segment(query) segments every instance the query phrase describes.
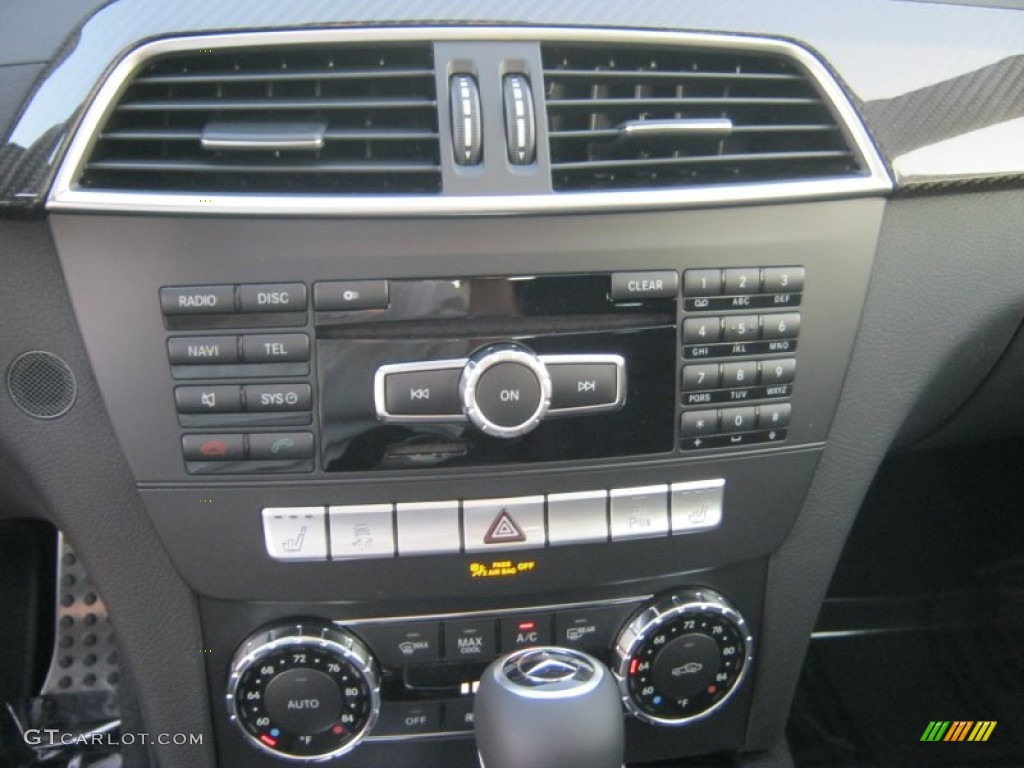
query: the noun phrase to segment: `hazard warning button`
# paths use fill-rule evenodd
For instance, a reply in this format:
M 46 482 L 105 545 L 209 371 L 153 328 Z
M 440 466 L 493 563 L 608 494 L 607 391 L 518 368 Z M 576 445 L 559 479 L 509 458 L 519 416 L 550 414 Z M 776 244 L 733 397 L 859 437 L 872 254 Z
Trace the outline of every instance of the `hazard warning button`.
M 535 496 L 499 499 L 469 500 L 463 502 L 464 539 L 466 552 L 480 552 L 494 550 L 544 547 L 546 543 L 544 519 L 544 496 Z

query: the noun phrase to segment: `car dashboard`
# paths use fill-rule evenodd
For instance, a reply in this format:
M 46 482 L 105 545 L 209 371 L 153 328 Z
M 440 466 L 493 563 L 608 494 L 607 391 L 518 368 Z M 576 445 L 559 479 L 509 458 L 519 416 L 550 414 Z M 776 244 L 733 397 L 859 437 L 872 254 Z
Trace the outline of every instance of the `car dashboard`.
M 43 521 L 60 543 L 41 567 L 55 582 L 54 656 L 43 686 L 55 702 L 118 702 L 123 729 L 202 738 L 121 745 L 124 765 L 270 767 L 323 760 L 343 767 L 477 765 L 473 698 L 486 668 L 504 654 L 543 645 L 586 652 L 611 670 L 625 723 L 625 764 L 744 765 L 778 751 L 818 613 L 865 494 L 891 449 L 1020 437 L 1020 330 L 1023 308 L 1024 13 L 1001 7 L 901 1 L 723 3 L 370 3 L 206 4 L 119 0 L 97 8 L 12 5 L 0 75 L 0 250 L 2 261 L 0 476 L 9 492 L 0 519 Z M 87 619 L 99 600 L 117 634 L 105 656 Z M 55 39 L 14 40 L 32 22 Z M 13 649 L 34 645 L 12 629 Z

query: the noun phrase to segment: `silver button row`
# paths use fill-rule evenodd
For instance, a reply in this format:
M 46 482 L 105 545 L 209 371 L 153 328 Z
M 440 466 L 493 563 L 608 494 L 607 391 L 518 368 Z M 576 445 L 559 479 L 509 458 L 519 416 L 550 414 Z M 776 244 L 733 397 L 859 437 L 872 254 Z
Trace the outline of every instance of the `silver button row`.
M 508 498 L 316 507 L 264 508 L 262 512 L 266 551 L 273 559 L 287 561 L 376 558 L 410 555 L 483 552 L 667 536 L 714 528 L 721 523 L 725 480 L 709 480 L 628 488 Z

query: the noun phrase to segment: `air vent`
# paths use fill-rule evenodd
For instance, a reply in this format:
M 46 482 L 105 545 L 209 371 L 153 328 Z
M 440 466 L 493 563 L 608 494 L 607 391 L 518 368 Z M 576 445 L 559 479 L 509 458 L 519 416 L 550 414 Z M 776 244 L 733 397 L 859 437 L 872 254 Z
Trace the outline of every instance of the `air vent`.
M 556 191 L 663 188 L 750 182 L 805 180 L 869 175 L 841 129 L 824 95 L 796 62 L 780 55 L 727 50 L 642 45 L 626 46 L 551 43 L 542 45 L 553 185 Z
M 370 45 L 346 45 L 197 50 L 169 54 L 150 60 L 125 89 L 104 124 L 78 180 L 79 188 L 91 190 L 136 190 L 152 192 L 314 194 L 439 194 L 441 179 L 433 53 L 431 44 L 378 43 Z

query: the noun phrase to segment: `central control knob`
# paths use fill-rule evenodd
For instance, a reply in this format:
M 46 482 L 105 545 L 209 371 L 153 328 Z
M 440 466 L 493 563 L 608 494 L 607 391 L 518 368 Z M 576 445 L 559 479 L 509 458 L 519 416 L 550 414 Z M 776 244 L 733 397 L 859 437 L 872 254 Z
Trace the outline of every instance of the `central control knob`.
M 506 438 L 516 437 L 532 431 L 543 419 L 550 405 L 552 388 L 550 376 L 546 367 L 531 351 L 519 345 L 502 344 L 484 348 L 472 357 L 464 368 L 460 382 L 460 395 L 465 415 L 485 434 Z

